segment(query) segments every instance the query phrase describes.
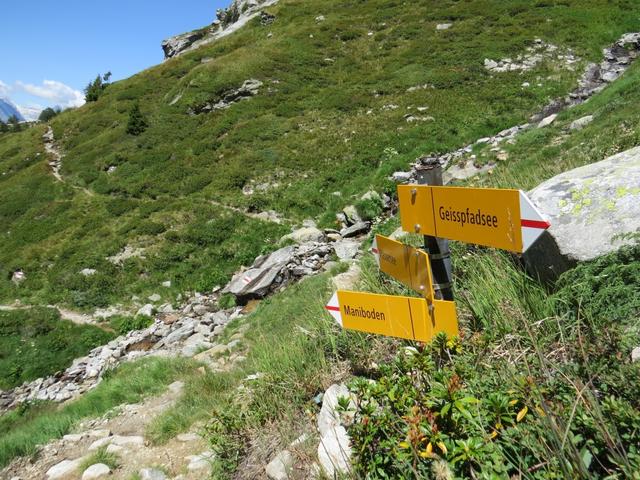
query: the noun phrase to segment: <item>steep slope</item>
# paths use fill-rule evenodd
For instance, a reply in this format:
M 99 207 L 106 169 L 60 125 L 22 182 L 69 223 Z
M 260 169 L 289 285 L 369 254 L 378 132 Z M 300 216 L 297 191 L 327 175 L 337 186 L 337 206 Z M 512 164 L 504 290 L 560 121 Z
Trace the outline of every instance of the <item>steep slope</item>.
M 524 121 L 535 111 L 574 86 L 587 61 L 600 61 L 601 50 L 624 32 L 638 30 L 640 22 L 629 14 L 630 2 L 526 2 L 522 1 L 420 2 L 282 1 L 266 9 L 276 20 L 265 25 L 258 16 L 239 31 L 110 86 L 98 101 L 58 116 L 52 122 L 55 140 L 66 155 L 59 172 L 66 182 L 56 182 L 47 164 L 40 127 L 0 138 L 0 230 L 2 237 L 0 299 L 66 303 L 82 308 L 92 308 L 156 292 L 168 299 L 187 289 L 208 289 L 225 281 L 240 264 L 248 264 L 259 252 L 273 248 L 288 227 L 239 215 L 237 209 L 253 212 L 272 210 L 296 221 L 312 216 L 324 226 L 334 225 L 334 212 L 370 188 L 392 191 L 388 176 L 424 153 L 447 151 Z M 528 55 L 527 47 L 538 58 L 528 66 L 506 72 L 488 70 L 485 60 Z M 136 102 L 150 127 L 137 137 L 126 133 L 129 113 Z M 18 287 L 9 281 L 12 270 L 23 268 L 28 279 Z M 96 275 L 81 276 L 79 270 L 96 269 Z M 166 280 L 172 280 L 171 288 L 159 287 Z

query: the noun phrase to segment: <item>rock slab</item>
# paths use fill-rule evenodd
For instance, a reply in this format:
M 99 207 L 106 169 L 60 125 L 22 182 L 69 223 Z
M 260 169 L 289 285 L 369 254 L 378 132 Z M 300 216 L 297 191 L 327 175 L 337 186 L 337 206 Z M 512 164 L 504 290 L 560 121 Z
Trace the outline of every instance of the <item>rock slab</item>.
M 587 261 L 618 250 L 621 246 L 634 243 L 633 236 L 640 232 L 640 147 L 636 147 L 601 161 L 565 172 L 544 182 L 529 193 L 531 200 L 551 223 L 551 227 L 523 256 L 528 269 L 545 281 L 553 281 L 562 273 L 582 261 Z

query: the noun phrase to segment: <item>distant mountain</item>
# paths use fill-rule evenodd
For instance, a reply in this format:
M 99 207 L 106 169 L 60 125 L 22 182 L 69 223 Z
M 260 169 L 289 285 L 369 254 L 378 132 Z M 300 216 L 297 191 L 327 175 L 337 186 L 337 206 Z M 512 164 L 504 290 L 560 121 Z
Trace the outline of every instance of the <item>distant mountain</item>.
M 6 122 L 10 117 L 14 115 L 21 121 L 25 120 L 23 116 L 19 111 L 15 105 L 8 99 L 4 98 L 0 98 L 0 121 Z
M 16 106 L 18 110 L 22 115 L 26 121 L 34 121 L 38 120 L 39 116 L 43 109 L 43 107 L 39 106 L 29 105 L 27 106 L 21 105 Z M 60 107 L 53 107 L 58 109 Z

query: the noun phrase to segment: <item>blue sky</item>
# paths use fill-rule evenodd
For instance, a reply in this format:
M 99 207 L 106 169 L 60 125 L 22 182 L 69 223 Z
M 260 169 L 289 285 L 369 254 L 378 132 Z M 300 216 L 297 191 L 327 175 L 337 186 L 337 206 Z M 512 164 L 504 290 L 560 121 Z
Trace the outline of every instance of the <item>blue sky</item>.
M 160 44 L 164 38 L 210 24 L 215 18 L 215 9 L 227 6 L 231 0 L 184 0 L 180 1 L 156 0 L 110 0 L 106 2 L 97 2 L 73 0 L 24 0 L 8 2 L 0 8 L 0 97 L 7 97 L 21 107 L 36 106 L 41 107 L 58 105 L 75 106 L 83 102 L 82 90 L 97 74 L 111 71 L 113 81 L 128 77 L 163 60 L 163 54 Z

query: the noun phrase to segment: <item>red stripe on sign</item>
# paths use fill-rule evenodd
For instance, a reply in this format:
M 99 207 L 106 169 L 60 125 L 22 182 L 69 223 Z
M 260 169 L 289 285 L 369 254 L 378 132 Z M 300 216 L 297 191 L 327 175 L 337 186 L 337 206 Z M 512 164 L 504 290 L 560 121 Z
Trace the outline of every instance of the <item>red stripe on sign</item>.
M 372 248 L 371 251 L 376 254 L 380 253 L 379 252 L 379 250 L 375 248 Z
M 326 309 L 332 311 L 338 311 L 338 312 L 340 311 L 339 307 L 331 306 L 325 306 Z
M 249 284 L 250 282 L 251 284 L 252 279 L 248 277 L 244 277 L 243 279 L 245 283 Z
M 551 225 L 550 223 L 546 221 L 542 221 L 532 220 L 522 219 L 521 222 L 521 226 L 524 227 L 542 229 L 548 229 Z

